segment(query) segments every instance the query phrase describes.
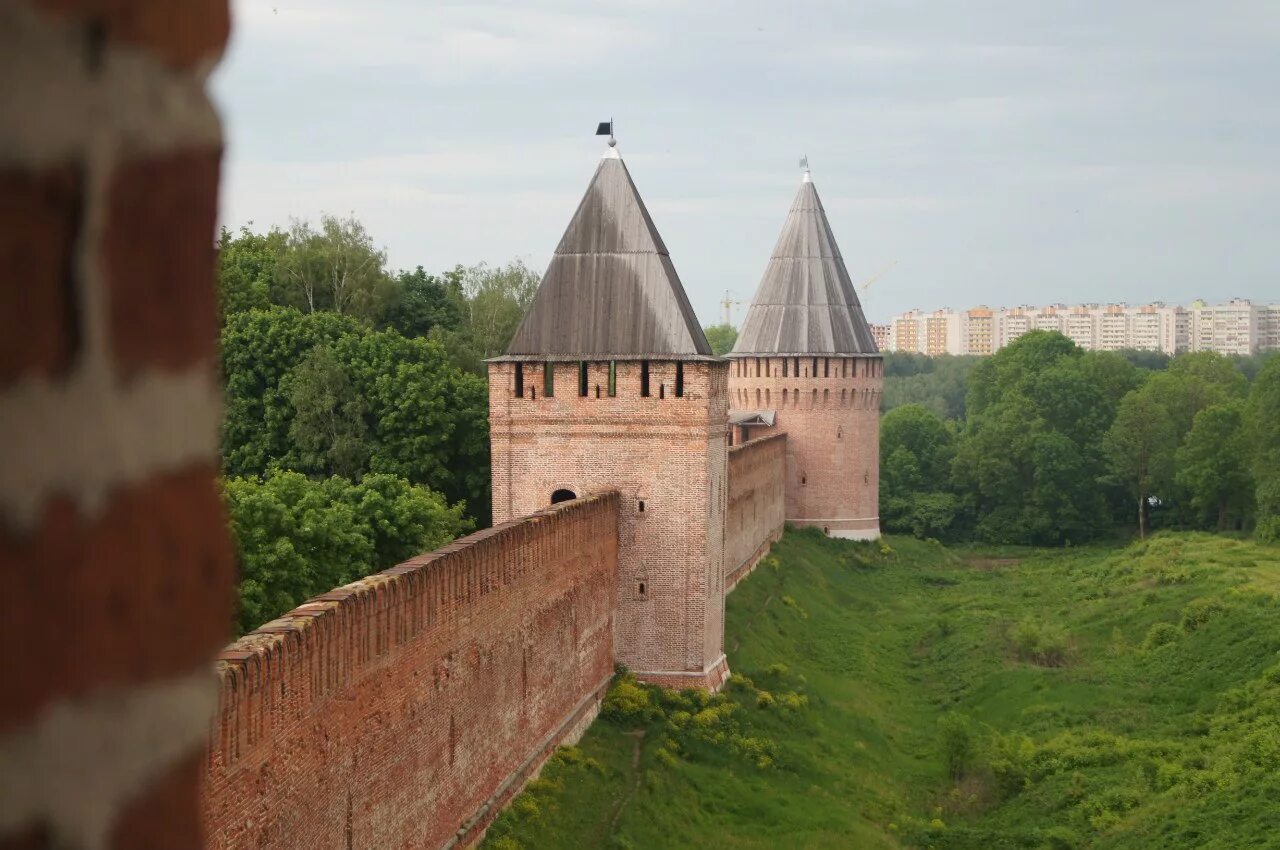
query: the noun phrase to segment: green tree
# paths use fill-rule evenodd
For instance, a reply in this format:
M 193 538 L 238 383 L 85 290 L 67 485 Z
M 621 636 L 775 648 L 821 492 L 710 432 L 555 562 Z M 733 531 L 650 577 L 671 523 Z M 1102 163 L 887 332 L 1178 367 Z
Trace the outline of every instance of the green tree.
M 340 469 L 391 473 L 439 491 L 451 501 L 465 501 L 472 516 L 483 524 L 489 516 L 487 389 L 483 379 L 455 368 L 441 344 L 430 339 L 406 339 L 394 330 L 376 331 L 354 318 L 324 311 L 305 315 L 289 307 L 245 312 L 232 317 L 222 333 L 222 369 L 226 384 L 226 410 L 223 432 L 224 471 L 230 476 L 261 475 L 276 467 L 320 474 Z M 363 415 L 364 438 L 355 418 L 357 410 Z M 310 354 L 315 348 L 325 348 L 332 356 Z M 293 371 L 310 357 L 315 357 L 302 372 Z
M 421 265 L 413 271 L 400 271 L 394 278 L 394 293 L 380 324 L 383 329 L 392 328 L 407 337 L 427 336 L 436 328 L 454 332 L 462 323 L 468 308 L 461 284 L 462 271 L 458 268 L 439 277 L 426 273 Z
M 268 307 L 271 303 L 271 288 L 278 259 L 283 250 L 286 237 L 282 231 L 273 229 L 264 234 L 257 234 L 243 226 L 236 235 L 223 226 L 220 231 L 218 241 L 217 279 L 220 315 L 224 323 L 228 316 L 249 310 Z
M 364 471 L 370 450 L 365 419 L 365 404 L 357 394 L 345 369 L 328 346 L 314 347 L 282 380 L 281 390 L 294 409 L 288 432 L 297 460 L 295 467 L 302 471 L 356 478 Z
M 282 614 L 315 595 L 390 566 L 414 554 L 439 547 L 471 527 L 458 506 L 449 507 L 439 494 L 391 476 L 370 475 L 358 484 L 339 477 L 316 481 L 296 472 L 281 471 L 261 479 L 254 477 L 224 479 L 223 488 L 240 565 L 238 623 L 243 632 Z
M 221 335 L 220 364 L 225 386 L 225 407 L 222 438 L 223 472 L 232 476 L 261 474 L 290 455 L 289 427 L 295 410 L 281 381 L 316 346 L 330 346 L 344 335 L 361 331 L 361 325 L 353 318 L 326 312 L 305 315 L 291 308 L 274 307 L 266 310 L 253 310 L 229 316 Z
M 881 421 L 881 462 L 880 513 L 888 530 L 912 533 L 920 537 L 945 535 L 956 518 L 958 499 L 948 491 L 949 470 L 954 452 L 954 436 L 947 424 L 924 406 L 907 405 L 890 410 Z
M 1256 536 L 1261 540 L 1280 541 L 1280 354 L 1272 354 L 1266 359 L 1253 382 L 1246 410 L 1247 430 L 1255 479 L 1257 483 L 1256 494 L 1257 521 Z
M 906 404 L 917 404 L 925 406 L 942 418 L 959 421 L 965 418 L 966 381 L 970 372 L 978 362 L 980 358 L 944 355 L 930 358 L 923 355 L 894 353 L 886 356 L 886 375 L 881 405 L 885 412 Z M 894 368 L 892 374 L 889 369 L 891 361 Z
M 353 216 L 345 218 L 324 214 L 318 231 L 307 222 L 295 220 L 287 232 L 284 247 L 275 269 L 276 302 L 294 306 L 308 313 L 324 310 L 371 319 L 379 317 L 393 297 L 394 286 L 385 268 L 386 253 L 376 247 L 364 226 Z
M 963 495 L 965 509 L 981 539 L 1005 543 L 1053 544 L 1088 539 L 1107 527 L 1106 501 L 1097 484 L 1106 467 L 1100 444 L 1111 419 L 1113 385 L 1123 383 L 1123 368 L 1106 359 L 1089 358 L 1067 338 L 1057 333 L 1031 332 L 972 368 L 968 379 L 967 417 L 952 466 L 953 490 Z
M 1148 526 L 1149 499 L 1160 485 L 1169 480 L 1177 438 L 1166 410 L 1158 400 L 1149 381 L 1143 388 L 1131 392 L 1122 399 L 1115 419 L 1107 433 L 1103 446 L 1110 463 L 1113 478 L 1126 487 L 1137 506 L 1139 536 L 1145 538 Z
M 491 267 L 483 263 L 466 269 L 462 276 L 462 283 L 468 306 L 467 328 L 470 342 L 481 358 L 497 356 L 505 351 L 538 289 L 541 277 L 518 259 L 499 267 Z
M 1210 406 L 1196 414 L 1191 430 L 1176 454 L 1176 481 L 1190 496 L 1192 504 L 1203 515 L 1213 516 L 1219 531 L 1226 530 L 1231 512 L 1242 516 L 1252 498 L 1253 483 L 1250 471 L 1250 453 L 1244 425 L 1244 404 L 1237 399 L 1229 402 Z
M 732 351 L 738 335 L 737 329 L 728 324 L 720 324 L 710 326 L 703 329 L 714 354 L 718 356 L 723 356 Z

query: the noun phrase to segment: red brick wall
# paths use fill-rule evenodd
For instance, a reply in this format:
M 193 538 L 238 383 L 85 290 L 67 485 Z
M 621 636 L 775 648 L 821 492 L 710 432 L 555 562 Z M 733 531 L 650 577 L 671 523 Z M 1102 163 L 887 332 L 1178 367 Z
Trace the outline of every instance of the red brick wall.
M 460 832 L 462 845 L 473 839 L 557 743 L 586 727 L 612 672 L 613 591 L 616 586 L 618 495 L 607 493 L 561 505 L 476 534 L 320 597 L 231 644 L 221 655 L 219 703 L 204 769 L 203 814 L 211 848 L 440 847 Z
M 611 488 L 620 491 L 619 564 L 615 645 L 618 659 L 647 680 L 681 686 L 718 687 L 726 674 L 723 651 L 724 521 L 727 498 L 727 379 L 725 363 L 694 361 L 684 363 L 684 396 L 675 397 L 675 362 L 651 361 L 650 397 L 641 396 L 640 361 L 616 361 L 616 396 L 609 397 L 609 363 L 590 362 L 586 396 L 580 396 L 577 362 L 555 363 L 554 396 L 545 396 L 544 363 L 523 363 L 523 397 L 515 397 L 514 363 L 502 362 L 490 364 L 490 423 L 494 521 L 514 518 L 546 506 L 555 490 L 566 489 L 579 495 Z
M 739 580 L 747 575 L 768 551 L 770 545 L 782 535 L 785 519 L 785 475 L 787 435 L 778 433 L 732 447 L 729 451 L 729 497 L 726 524 L 726 589 L 730 590 Z
M 228 36 L 227 0 L 11 0 L 0 5 L 0 332 L 0 604 L 0 637 L 7 649 L 0 712 L 0 847 L 199 847 L 198 765 L 216 695 L 209 662 L 229 635 L 235 575 L 221 504 L 214 483 L 221 394 L 215 376 L 214 240 L 221 130 L 204 83 Z
M 877 356 L 856 358 L 818 357 L 786 358 L 786 377 L 782 358 L 734 358 L 729 372 L 730 405 L 733 410 L 776 410 L 775 425 L 770 428 L 750 428 L 753 437 L 787 432 L 786 514 L 789 523 L 822 527 L 834 536 L 869 538 L 878 537 L 879 409 L 883 385 L 883 359 Z

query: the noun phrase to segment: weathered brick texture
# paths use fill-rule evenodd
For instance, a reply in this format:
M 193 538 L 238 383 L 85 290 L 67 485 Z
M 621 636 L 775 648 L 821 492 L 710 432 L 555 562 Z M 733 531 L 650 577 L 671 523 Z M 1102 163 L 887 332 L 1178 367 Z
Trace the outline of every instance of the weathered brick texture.
M 718 687 L 727 674 L 723 650 L 724 524 L 728 496 L 726 363 L 701 360 L 683 362 L 683 396 L 676 396 L 677 362 L 650 360 L 649 396 L 642 396 L 642 360 L 616 360 L 615 394 L 610 396 L 609 362 L 589 362 L 585 396 L 580 394 L 578 362 L 555 362 L 554 395 L 546 396 L 545 363 L 522 363 L 524 396 L 515 394 L 515 362 L 495 362 L 489 367 L 494 520 L 514 518 L 546 506 L 559 489 L 579 495 L 611 489 L 621 492 L 615 645 L 618 659 L 646 680 L 679 686 Z
M 730 590 L 751 571 L 782 533 L 785 521 L 785 479 L 788 436 L 780 433 L 752 440 L 729 448 L 729 497 L 726 524 L 726 590 Z
M 368 578 L 323 595 L 237 641 L 221 654 L 219 709 L 212 730 L 202 806 L 210 848 L 441 847 L 457 834 L 462 844 L 472 840 L 558 743 L 585 727 L 613 670 L 613 600 L 617 569 L 618 494 L 606 493 L 563 504 L 486 530 Z
M 869 539 L 879 536 L 878 512 L 879 410 L 883 384 L 882 357 L 742 357 L 733 359 L 729 380 L 731 410 L 776 410 L 774 426 L 750 428 L 753 437 L 782 432 L 787 433 L 786 520 L 796 525 L 820 527 L 833 536 Z
M 14 0 L 0 4 L 0 230 L 0 531 L 0 637 L 7 649 L 0 703 L 0 847 L 198 847 L 198 777 L 215 690 L 210 661 L 229 635 L 235 578 L 225 521 L 214 481 L 220 398 L 212 357 L 216 328 L 213 251 L 221 131 L 205 89 L 205 77 L 228 37 L 227 0 Z

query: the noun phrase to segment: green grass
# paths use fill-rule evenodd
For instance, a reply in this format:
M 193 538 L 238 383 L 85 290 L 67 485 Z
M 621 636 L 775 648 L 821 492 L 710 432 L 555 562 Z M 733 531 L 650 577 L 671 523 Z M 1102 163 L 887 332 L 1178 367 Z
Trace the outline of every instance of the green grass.
M 664 692 L 619 677 L 602 713 L 578 747 L 565 748 L 489 830 L 487 848 L 892 848 L 1280 848 L 1280 599 L 1280 549 L 1206 534 L 1163 534 L 1129 547 L 988 551 L 893 538 L 883 545 L 833 541 L 811 532 L 788 532 L 767 561 L 728 598 L 725 644 L 735 676 L 722 695 Z

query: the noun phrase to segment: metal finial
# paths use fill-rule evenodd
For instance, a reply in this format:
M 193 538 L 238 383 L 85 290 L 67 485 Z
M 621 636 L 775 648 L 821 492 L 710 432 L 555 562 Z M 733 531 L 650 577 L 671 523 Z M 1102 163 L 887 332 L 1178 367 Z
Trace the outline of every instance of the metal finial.
M 811 176 L 809 163 L 807 153 L 800 158 L 799 164 L 803 171 L 802 182 L 811 182 Z

